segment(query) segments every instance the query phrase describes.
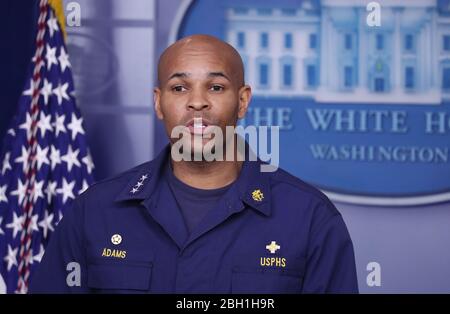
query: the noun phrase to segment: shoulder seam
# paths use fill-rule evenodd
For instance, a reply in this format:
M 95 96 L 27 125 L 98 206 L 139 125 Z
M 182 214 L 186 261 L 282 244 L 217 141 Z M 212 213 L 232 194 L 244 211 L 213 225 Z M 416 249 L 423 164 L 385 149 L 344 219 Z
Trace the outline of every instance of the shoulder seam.
M 303 191 L 310 192 L 323 201 L 327 203 L 331 203 L 331 202 L 326 195 L 317 188 L 313 187 L 314 186 L 309 187 L 309 186 L 304 187 L 300 186 L 299 185 L 289 181 L 280 180 L 272 177 L 272 180 L 277 182 L 279 183 L 283 183 L 288 184 L 299 190 Z

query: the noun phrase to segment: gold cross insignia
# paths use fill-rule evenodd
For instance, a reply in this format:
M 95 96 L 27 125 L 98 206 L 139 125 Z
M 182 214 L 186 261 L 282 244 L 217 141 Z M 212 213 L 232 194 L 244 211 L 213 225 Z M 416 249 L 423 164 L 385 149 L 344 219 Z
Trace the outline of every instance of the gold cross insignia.
M 252 196 L 253 200 L 257 201 L 259 202 L 263 200 L 264 196 L 260 189 L 259 189 L 252 191 Z
M 280 250 L 280 246 L 275 242 L 277 241 L 270 241 L 272 242 L 268 245 L 266 245 L 266 249 L 270 251 L 271 254 L 275 254 L 275 253 L 279 248 Z

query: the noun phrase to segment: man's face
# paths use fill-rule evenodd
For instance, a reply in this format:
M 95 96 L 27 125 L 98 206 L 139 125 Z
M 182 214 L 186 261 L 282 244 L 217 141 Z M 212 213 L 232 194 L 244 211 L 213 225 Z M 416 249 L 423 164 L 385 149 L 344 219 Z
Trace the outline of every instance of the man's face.
M 191 141 L 189 145 L 194 152 L 203 149 L 204 144 L 209 141 L 208 137 L 212 137 L 213 126 L 219 126 L 225 138 L 226 126 L 236 126 L 238 119 L 245 116 L 250 96 L 250 88 L 243 84 L 242 76 L 237 75 L 234 62 L 228 54 L 209 44 L 197 44 L 190 47 L 182 47 L 176 51 L 172 52 L 167 62 L 161 63 L 159 76 L 160 84 L 159 88 L 155 88 L 155 110 L 159 119 L 163 119 L 169 138 L 174 126 L 185 126 L 185 133 L 189 133 Z M 195 143 L 200 143 L 199 147 L 194 146 L 194 141 L 195 136 L 204 138 L 200 141 L 195 141 Z M 171 138 L 172 143 L 179 139 Z M 183 140 L 188 139 L 184 135 Z

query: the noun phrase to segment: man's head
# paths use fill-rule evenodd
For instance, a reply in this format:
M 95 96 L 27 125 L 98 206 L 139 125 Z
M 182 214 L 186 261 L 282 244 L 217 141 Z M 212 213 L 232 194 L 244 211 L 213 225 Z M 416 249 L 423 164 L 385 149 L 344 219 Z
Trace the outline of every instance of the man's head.
M 193 35 L 182 39 L 169 46 L 160 57 L 158 67 L 158 86 L 154 90 L 155 111 L 159 119 L 163 120 L 169 138 L 173 128 L 180 125 L 189 127 L 190 134 L 204 134 L 210 131 L 209 125 L 214 125 L 220 127 L 225 135 L 225 127 L 237 125 L 237 120 L 245 116 L 251 96 L 251 88 L 244 83 L 244 73 L 242 59 L 236 50 L 230 45 L 214 37 L 206 35 Z M 198 122 L 200 117 L 203 125 L 194 125 L 194 121 Z M 171 139 L 172 143 L 178 139 Z M 209 140 L 203 140 L 203 144 Z M 194 146 L 194 150 L 200 149 Z

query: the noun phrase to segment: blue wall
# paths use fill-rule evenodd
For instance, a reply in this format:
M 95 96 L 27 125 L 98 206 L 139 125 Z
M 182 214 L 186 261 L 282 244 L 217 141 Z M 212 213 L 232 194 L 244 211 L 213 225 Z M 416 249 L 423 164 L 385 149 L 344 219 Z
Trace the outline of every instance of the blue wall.
M 0 33 L 3 43 L 0 52 L 0 67 L 2 70 L 0 77 L 0 139 L 2 139 L 9 125 L 11 119 L 14 114 L 18 100 L 24 86 L 27 73 L 28 66 L 34 51 L 37 10 L 34 0 L 26 0 L 20 1 L 6 0 L 2 2 L 2 9 L 0 13 Z

